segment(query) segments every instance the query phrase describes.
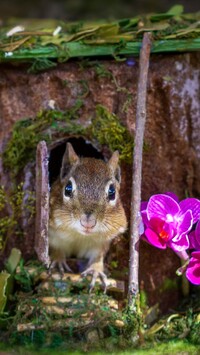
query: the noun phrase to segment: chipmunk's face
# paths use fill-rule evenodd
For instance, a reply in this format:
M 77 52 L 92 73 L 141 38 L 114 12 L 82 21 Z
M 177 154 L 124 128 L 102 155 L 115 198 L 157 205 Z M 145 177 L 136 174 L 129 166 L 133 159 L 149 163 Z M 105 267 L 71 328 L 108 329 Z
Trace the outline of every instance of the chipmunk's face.
M 83 235 L 99 235 L 111 237 L 123 232 L 126 226 L 124 212 L 119 198 L 120 178 L 120 170 L 118 164 L 118 153 L 115 152 L 108 163 L 92 158 L 79 158 L 74 151 L 71 145 L 67 144 L 68 147 L 64 156 L 61 170 L 62 200 L 56 219 L 59 228 L 65 228 Z
M 114 175 L 107 165 L 102 161 L 98 161 L 94 159 L 84 158 L 69 176 L 63 186 L 63 208 L 67 210 L 70 209 L 70 218 L 68 218 L 68 227 L 70 223 L 71 228 L 82 234 L 106 233 L 110 226 L 107 224 L 105 216 L 115 209 L 119 198 L 119 183 L 114 176 Z

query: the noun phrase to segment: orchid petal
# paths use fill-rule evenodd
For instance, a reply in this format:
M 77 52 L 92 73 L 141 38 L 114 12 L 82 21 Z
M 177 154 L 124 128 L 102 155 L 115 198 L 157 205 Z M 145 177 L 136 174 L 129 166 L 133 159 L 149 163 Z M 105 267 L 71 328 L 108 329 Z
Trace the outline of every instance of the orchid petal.
M 181 209 L 181 212 L 186 212 L 188 210 L 192 210 L 193 220 L 194 225 L 200 218 L 200 200 L 199 200 L 195 198 L 189 198 L 182 200 L 179 205 Z
M 187 234 L 184 234 L 180 235 L 175 237 L 177 238 L 173 238 L 170 242 L 169 240 L 169 246 L 176 252 L 180 252 L 189 248 L 189 242 Z
M 144 225 L 145 226 L 147 227 L 149 225 L 149 221 L 147 217 L 147 213 L 146 210 L 144 210 L 142 211 L 141 212 L 142 221 Z
M 199 239 L 197 234 L 196 231 L 197 230 L 193 231 L 189 234 L 189 241 L 190 245 L 189 248 L 192 249 L 200 250 L 200 237 L 199 235 Z
M 190 261 L 187 268 L 186 272 L 186 276 L 188 280 L 192 283 L 196 285 L 200 285 L 200 251 L 196 252 L 193 252 L 191 255 Z
M 198 238 L 199 244 L 200 242 L 200 220 L 199 220 L 196 226 L 195 232 L 196 236 L 197 240 Z
M 149 243 L 158 248 L 162 249 L 166 249 L 167 246 L 165 241 L 160 238 L 152 229 L 148 228 L 145 231 L 145 235 Z
M 165 195 L 169 196 L 174 199 L 177 203 L 179 203 L 179 199 L 177 195 L 172 192 L 165 192 Z
M 196 229 L 189 234 L 190 248 L 193 249 L 200 250 L 200 221 L 199 221 L 196 226 Z
M 193 223 L 193 218 L 191 210 L 187 210 L 184 214 L 180 214 L 176 217 L 176 221 L 178 222 L 177 230 L 178 234 L 179 234 L 190 231 L 192 227 Z
M 148 203 L 147 201 L 143 201 L 141 202 L 140 211 L 142 211 L 146 210 Z
M 160 195 L 153 195 L 150 199 L 147 208 L 147 215 L 149 219 L 153 217 L 157 217 L 165 221 L 167 216 L 173 216 L 179 213 L 180 209 L 179 205 L 178 204 L 174 199 L 169 196 L 162 194 L 158 194 Z

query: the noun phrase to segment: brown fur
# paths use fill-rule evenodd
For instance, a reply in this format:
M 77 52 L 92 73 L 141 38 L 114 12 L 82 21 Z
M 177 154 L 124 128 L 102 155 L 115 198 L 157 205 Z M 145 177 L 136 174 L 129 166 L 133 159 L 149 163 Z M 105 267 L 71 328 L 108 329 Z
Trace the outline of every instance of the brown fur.
M 92 158 L 79 158 L 74 151 L 69 142 L 63 159 L 60 178 L 53 184 L 50 197 L 49 241 L 52 252 L 52 258 L 60 264 L 67 257 L 74 256 L 89 259 L 88 268 L 84 274 L 90 273 L 95 274 L 95 278 L 94 283 L 98 275 L 103 277 L 103 259 L 109 247 L 110 241 L 125 230 L 127 224 L 125 214 L 119 196 L 120 182 L 120 172 L 118 164 L 118 153 L 115 152 L 108 163 Z M 105 191 L 110 184 L 114 184 L 116 191 L 116 197 L 115 201 L 109 201 L 108 196 Z M 69 180 L 73 182 L 73 197 L 65 197 L 65 187 Z M 87 225 L 92 222 L 96 223 L 95 227 L 90 229 Z M 84 227 L 80 224 L 84 221 Z

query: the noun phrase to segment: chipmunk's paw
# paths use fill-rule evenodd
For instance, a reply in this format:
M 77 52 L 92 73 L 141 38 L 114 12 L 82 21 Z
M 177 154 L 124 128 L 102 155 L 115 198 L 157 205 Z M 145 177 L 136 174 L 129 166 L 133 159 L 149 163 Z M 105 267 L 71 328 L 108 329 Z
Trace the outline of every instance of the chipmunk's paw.
M 90 292 L 92 291 L 95 285 L 97 278 L 99 277 L 102 283 L 104 291 L 104 293 L 106 293 L 107 287 L 107 278 L 106 274 L 102 271 L 97 271 L 91 267 L 87 269 L 82 273 L 81 274 L 82 277 L 85 277 L 89 275 L 92 275 L 92 280 L 90 284 L 89 291 Z
M 72 272 L 73 272 L 65 260 L 60 261 L 56 260 L 55 260 L 51 262 L 48 272 L 49 270 L 49 273 L 51 273 L 53 268 L 58 268 L 60 273 L 63 275 L 65 271 Z

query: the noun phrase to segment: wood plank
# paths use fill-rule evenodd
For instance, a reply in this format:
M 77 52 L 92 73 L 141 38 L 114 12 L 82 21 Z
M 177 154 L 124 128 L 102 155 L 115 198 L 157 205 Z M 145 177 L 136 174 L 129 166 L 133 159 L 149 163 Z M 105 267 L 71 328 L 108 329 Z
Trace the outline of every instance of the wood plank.
M 49 266 L 50 261 L 49 256 L 48 230 L 49 212 L 49 191 L 48 168 L 48 151 L 47 146 L 45 141 L 40 141 L 37 146 L 36 159 L 36 220 L 35 243 L 35 250 L 37 254 L 39 260 L 47 266 Z

